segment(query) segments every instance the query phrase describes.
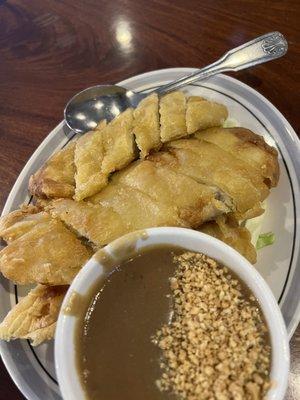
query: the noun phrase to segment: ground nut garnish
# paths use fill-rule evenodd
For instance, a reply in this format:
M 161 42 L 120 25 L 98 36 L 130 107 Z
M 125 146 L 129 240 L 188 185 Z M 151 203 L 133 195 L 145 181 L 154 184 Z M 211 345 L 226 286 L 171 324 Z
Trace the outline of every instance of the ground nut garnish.
M 162 327 L 157 333 L 153 340 L 162 350 L 163 355 L 161 364 L 162 372 L 161 378 L 156 382 L 161 391 L 171 391 L 181 399 L 196 400 L 212 399 L 223 400 L 231 399 L 240 400 L 254 400 L 263 399 L 270 385 L 269 375 L 271 351 L 268 339 L 267 328 L 255 298 L 242 289 L 241 283 L 230 275 L 228 269 L 220 265 L 215 261 L 202 254 L 189 252 L 173 257 L 177 266 L 175 274 L 170 280 L 170 284 L 174 303 L 174 313 L 171 323 Z

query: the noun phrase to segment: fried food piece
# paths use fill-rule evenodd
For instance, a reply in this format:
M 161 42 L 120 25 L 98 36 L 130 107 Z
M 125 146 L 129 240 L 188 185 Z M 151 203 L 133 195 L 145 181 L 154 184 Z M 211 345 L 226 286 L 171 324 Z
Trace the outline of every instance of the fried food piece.
M 90 201 L 94 204 L 99 204 L 106 208 L 110 208 L 120 215 L 124 224 L 127 228 L 128 232 L 153 226 L 185 226 L 184 222 L 180 220 L 174 206 L 170 207 L 160 202 L 155 201 L 148 195 L 140 191 L 121 184 L 116 185 L 111 184 L 98 194 L 91 198 Z
M 45 208 L 52 200 L 48 198 L 46 199 L 36 197 L 38 198 L 35 198 L 34 196 L 33 200 L 33 204 L 41 211 L 45 209 Z
M 89 240 L 94 246 L 95 250 L 99 247 L 104 246 L 118 237 L 123 235 L 123 232 L 127 233 L 128 231 L 122 220 L 121 216 L 112 209 L 86 202 L 78 202 L 68 199 L 59 199 L 51 202 L 47 208 L 50 213 L 55 217 L 60 218 L 62 221 L 79 235 Z
M 265 212 L 265 210 L 262 205 L 262 203 L 258 203 L 255 205 L 250 209 L 245 212 L 242 213 L 238 212 L 234 212 L 234 216 L 237 221 L 243 221 L 257 217 L 261 215 Z
M 128 232 L 153 226 L 183 226 L 196 228 L 202 223 L 219 215 L 234 211 L 239 215 L 250 215 L 257 212 L 261 213 L 260 203 L 266 196 L 269 190 L 257 170 L 250 168 L 248 164 L 236 158 L 216 145 L 202 140 L 193 139 L 185 140 L 181 139 L 167 145 L 166 150 L 149 156 L 147 160 L 136 162 L 122 171 L 115 174 L 107 187 L 97 194 L 87 199 L 89 203 L 85 202 L 78 203 L 67 200 L 58 200 L 51 203 L 48 209 L 54 217 L 58 217 L 72 229 L 99 247 Z
M 134 126 L 133 130 L 135 137 L 137 145 L 140 151 L 140 158 L 144 158 L 148 155 L 151 150 L 158 150 L 161 145 L 160 136 L 159 113 L 159 109 L 158 98 L 157 94 L 152 94 L 141 101 L 138 106 L 134 111 Z
M 256 251 L 254 247 L 251 242 L 251 235 L 247 228 L 239 226 L 235 219 L 232 216 L 229 215 L 217 217 L 215 221 L 211 221 L 206 223 L 201 226 L 200 231 L 216 238 L 224 242 L 236 250 L 246 258 L 253 264 L 256 263 L 257 257 Z
M 161 203 L 170 207 L 175 207 L 179 218 L 183 220 L 185 224 L 191 227 L 197 227 L 202 223 L 219 215 L 233 210 L 233 205 L 229 197 L 223 192 L 217 188 L 204 185 L 187 176 L 178 174 L 167 166 L 162 166 L 148 160 L 135 163 L 126 169 L 116 174 L 112 181 L 115 184 L 121 184 L 140 191 L 146 194 L 158 203 Z
M 2 237 L 7 238 L 9 243 L 0 253 L 0 270 L 6 278 L 11 279 L 14 283 L 21 284 L 25 284 L 38 283 L 52 285 L 63 285 L 71 283 L 71 282 L 80 269 L 91 256 L 93 252 L 87 247 L 76 237 L 74 233 L 68 230 L 60 220 L 53 219 L 48 213 L 44 212 L 36 213 L 31 216 L 24 212 L 24 216 L 19 215 L 13 211 L 11 219 L 11 226 L 8 222 L 10 217 L 4 217 L 4 223 L 0 222 L 6 228 L 1 231 Z
M 0 237 L 9 243 L 17 239 L 29 231 L 35 226 L 40 223 L 45 222 L 49 222 L 51 218 L 48 214 L 38 212 L 40 211 L 38 207 L 32 205 L 24 206 L 24 205 L 19 209 L 14 211 L 0 218 Z
M 30 177 L 29 184 L 29 190 L 33 196 L 44 198 L 70 198 L 74 195 L 75 185 L 75 181 L 74 177 L 75 173 L 74 155 L 75 147 L 75 142 L 71 142 L 67 146 L 50 157 L 46 163 L 34 174 Z
M 224 122 L 228 117 L 228 113 L 227 109 L 224 105 L 211 101 L 210 101 L 198 96 L 190 96 L 187 101 L 186 119 L 187 133 L 192 134 L 199 130 L 201 130 L 212 127 L 222 126 Z
M 160 107 L 159 111 L 160 115 L 160 122 L 161 128 L 160 132 L 161 140 L 164 143 L 182 137 L 187 136 L 186 119 L 186 99 L 183 93 L 178 91 L 177 91 L 164 95 L 160 100 Z
M 167 144 L 168 152 L 161 152 L 149 157 L 151 159 L 155 159 L 162 164 L 168 164 L 177 172 L 191 177 L 201 183 L 219 188 L 229 196 L 233 201 L 236 207 L 237 211 L 243 213 L 252 208 L 265 199 L 269 192 L 267 187 L 259 176 L 254 171 L 249 170 L 249 166 L 215 145 L 201 140 L 193 139 L 182 139 Z
M 38 285 L 28 293 L 28 295 L 15 305 L 5 318 L 0 325 L 0 339 L 8 341 L 16 339 L 28 339 L 32 341 L 32 345 L 35 346 L 54 337 L 56 323 L 61 305 L 66 292 L 69 286 L 50 286 Z
M 157 203 L 144 193 L 138 191 L 122 185 L 109 185 L 98 194 L 89 199 L 93 203 L 83 202 L 73 202 L 68 199 L 61 199 L 52 202 L 48 208 L 52 215 L 59 218 L 72 229 L 89 240 L 97 247 L 103 246 L 115 239 L 129 232 L 136 230 L 154 226 L 187 226 L 180 219 L 177 214 L 175 207 L 170 207 Z
M 133 132 L 133 110 L 129 108 L 119 115 L 107 125 L 103 132 L 103 137 L 104 157 L 102 163 L 102 172 L 107 175 L 115 171 L 123 168 L 135 159 L 135 146 Z
M 75 156 L 74 158 L 76 170 L 75 178 L 76 186 L 74 200 L 79 201 L 98 192 L 107 185 L 107 181 L 108 175 L 102 172 L 102 163 L 104 155 L 103 136 L 102 138 L 103 131 L 106 126 L 106 121 L 102 121 L 97 127 L 97 130 L 86 133 L 77 140 L 75 150 Z
M 199 132 L 195 136 L 200 139 L 213 143 L 217 145 L 239 159 L 248 163 L 252 168 L 256 168 L 264 179 L 265 183 L 270 187 L 277 186 L 279 178 L 279 173 L 278 154 L 277 150 L 266 143 L 262 137 L 247 129 L 238 127 L 239 128 L 214 128 Z
M 99 247 L 131 231 L 157 226 L 174 226 L 197 227 L 205 221 L 218 215 L 235 210 L 229 197 L 219 189 L 201 184 L 186 176 L 178 174 L 166 166 L 156 165 L 152 162 L 145 160 L 138 162 L 115 174 L 110 184 L 99 193 L 89 198 L 87 202 L 76 202 L 66 199 L 54 200 L 47 208 L 52 215 L 59 218 L 73 230 Z

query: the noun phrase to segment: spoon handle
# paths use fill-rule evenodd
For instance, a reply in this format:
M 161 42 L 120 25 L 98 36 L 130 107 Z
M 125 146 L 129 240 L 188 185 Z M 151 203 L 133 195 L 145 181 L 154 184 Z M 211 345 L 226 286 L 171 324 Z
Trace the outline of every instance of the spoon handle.
M 227 52 L 217 61 L 193 73 L 178 80 L 162 86 L 154 91 L 161 95 L 196 81 L 204 79 L 221 72 L 230 71 L 238 71 L 259 64 L 281 57 L 287 52 L 288 44 L 284 36 L 279 32 L 272 32 L 261 36 Z

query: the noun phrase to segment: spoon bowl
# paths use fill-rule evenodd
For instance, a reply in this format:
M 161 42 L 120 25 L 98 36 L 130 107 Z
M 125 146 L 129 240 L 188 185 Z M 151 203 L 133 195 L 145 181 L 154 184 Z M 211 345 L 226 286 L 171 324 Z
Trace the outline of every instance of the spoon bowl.
M 65 108 L 64 113 L 65 122 L 69 128 L 77 133 L 83 133 L 88 131 L 94 129 L 101 120 L 105 119 L 109 121 L 115 118 L 119 114 L 124 111 L 129 107 L 136 107 L 139 101 L 145 96 L 129 91 L 122 87 L 115 85 L 98 85 L 96 86 L 90 87 L 80 92 L 70 99 Z

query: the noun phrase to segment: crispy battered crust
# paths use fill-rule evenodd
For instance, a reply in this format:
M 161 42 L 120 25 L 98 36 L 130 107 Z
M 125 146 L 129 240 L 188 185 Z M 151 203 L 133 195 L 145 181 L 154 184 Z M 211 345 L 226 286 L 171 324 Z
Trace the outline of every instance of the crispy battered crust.
M 24 284 L 39 283 L 53 285 L 63 285 L 71 283 L 71 282 L 80 269 L 90 257 L 93 252 L 81 242 L 62 222 L 51 217 L 49 213 L 43 212 L 36 213 L 36 207 L 30 207 L 22 210 L 18 210 L 4 217 L 0 221 L 1 228 L 0 233 L 1 237 L 8 241 L 8 245 L 0 251 L 0 270 L 4 276 L 18 284 Z M 31 209 L 34 213 L 30 214 Z
M 127 168 L 115 174 L 108 186 L 99 193 L 84 202 L 77 202 L 67 199 L 60 199 L 51 202 L 47 209 L 54 217 L 59 218 L 69 227 L 79 235 L 84 237 L 97 246 L 102 246 L 119 237 L 131 231 L 148 228 L 155 226 L 179 226 L 195 228 L 204 222 L 224 213 L 230 212 L 235 210 L 230 198 L 221 190 L 213 186 L 202 184 L 192 178 L 176 172 L 168 165 L 160 165 L 154 158 L 153 162 L 146 160 L 134 163 Z
M 77 172 L 75 176 L 74 153 L 75 143 L 72 143 L 51 157 L 30 179 L 29 188 L 32 194 L 39 198 L 72 198 L 75 190 L 75 200 L 79 201 L 94 194 L 108 184 L 108 174 L 126 167 L 136 156 L 133 132 L 136 136 L 136 141 L 141 151 L 141 158 L 145 157 L 151 151 L 157 149 L 162 142 L 167 142 L 179 137 L 184 137 L 200 129 L 221 125 L 228 113 L 226 107 L 196 96 L 190 96 L 186 102 L 183 92 L 173 92 L 162 97 L 158 106 L 158 98 L 153 95 L 143 100 L 136 110 L 128 109 L 117 117 L 103 129 L 103 123 L 98 125 L 97 129 L 80 138 L 77 143 L 75 153 L 75 162 L 77 166 Z M 263 138 L 244 128 L 213 128 L 199 131 L 196 135 L 200 140 L 202 135 L 208 141 L 220 145 L 220 137 L 216 142 L 214 137 L 206 138 L 213 132 L 228 132 L 236 137 L 237 143 L 230 143 L 226 148 L 226 143 L 220 147 L 243 161 L 248 152 L 252 157 L 248 158 L 252 166 L 258 166 L 268 186 L 276 186 L 279 178 L 279 169 L 277 157 L 277 151 L 266 143 Z M 86 155 L 91 150 L 91 156 Z M 159 112 L 160 114 L 160 128 L 159 125 Z
M 268 187 L 273 187 L 277 186 L 279 178 L 279 172 L 278 153 L 276 149 L 266 143 L 263 137 L 245 128 L 236 127 L 238 128 L 215 128 L 203 130 L 196 133 L 196 137 L 215 144 L 231 154 L 233 156 L 249 164 L 252 168 L 256 168 L 263 178 Z
M 251 235 L 247 228 L 239 226 L 238 222 L 237 222 L 234 217 L 229 214 L 226 216 L 221 216 L 217 217 L 215 221 L 211 221 L 206 223 L 201 226 L 200 231 L 216 238 L 224 242 L 232 247 L 236 250 L 246 258 L 253 264 L 256 264 L 257 256 L 255 248 L 251 242 Z
M 265 152 L 272 158 L 269 161 L 268 165 L 266 165 L 266 169 L 269 173 L 268 177 L 270 180 L 271 186 L 275 187 L 278 183 L 280 174 L 278 159 L 278 151 L 273 147 L 267 144 L 263 138 L 263 137 L 247 129 L 243 128 L 231 128 L 231 131 L 240 139 L 245 142 L 252 143 Z
M 41 211 L 43 211 L 45 208 L 52 200 L 48 198 L 46 199 L 37 197 L 36 196 L 33 200 L 35 206 Z
M 171 140 L 187 136 L 186 119 L 186 99 L 183 93 L 179 91 L 175 91 L 165 95 L 161 98 L 159 106 L 160 120 L 160 132 L 161 142 L 165 143 Z
M 97 204 L 93 204 L 84 201 L 78 202 L 68 199 L 58 199 L 52 201 L 47 207 L 51 215 L 62 220 L 72 231 L 76 232 L 78 236 L 85 238 L 97 248 L 101 247 L 109 243 L 123 234 L 128 232 L 128 228 L 123 223 L 121 216 L 112 209 Z
M 75 150 L 75 154 L 74 158 L 76 170 L 75 178 L 76 186 L 74 199 L 78 201 L 82 200 L 98 192 L 107 185 L 108 174 L 102 174 L 102 163 L 104 155 L 103 142 L 102 133 L 106 126 L 106 122 L 105 120 L 97 125 L 97 130 L 86 133 L 77 140 Z
M 46 163 L 34 174 L 30 177 L 29 184 L 29 190 L 32 195 L 42 198 L 70 198 L 74 195 L 75 185 L 75 169 L 74 160 L 75 142 L 71 142 L 70 144 L 50 157 Z
M 102 136 L 104 152 L 104 155 L 102 163 L 102 173 L 107 176 L 111 173 L 125 167 L 136 158 L 135 150 L 136 150 L 133 132 L 133 109 L 129 108 L 123 112 L 107 125 L 103 132 Z
M 42 221 L 50 220 L 49 215 L 42 213 L 38 214 L 40 210 L 37 206 L 31 205 L 22 205 L 20 209 L 14 211 L 0 218 L 0 237 L 9 243 L 26 233 L 36 225 Z
M 246 163 L 241 160 L 234 157 L 229 153 L 213 143 L 202 140 L 194 139 L 181 139 L 167 144 L 168 153 L 158 153 L 152 158 L 159 158 L 160 162 L 167 163 L 177 172 L 191 177 L 201 183 L 217 187 L 227 194 L 233 201 L 238 212 L 244 213 L 266 198 L 269 193 L 269 189 L 264 183 L 262 177 Z
M 33 345 L 35 346 L 54 337 L 56 323 L 61 305 L 66 292 L 69 286 L 51 286 L 38 285 L 11 310 L 0 325 L 0 339 L 8 341 L 16 339 L 27 339 L 31 340 Z
M 147 195 L 159 204 L 167 205 L 170 208 L 175 208 L 179 217 L 187 226 L 196 227 L 205 221 L 211 219 L 220 214 L 228 212 L 233 210 L 233 205 L 228 197 L 219 189 L 208 185 L 204 185 L 189 177 L 175 172 L 170 165 L 161 165 L 153 160 L 153 163 L 148 159 L 141 162 L 136 162 L 126 169 L 120 172 L 112 179 L 112 183 L 117 184 L 121 184 L 140 191 Z
M 29 189 L 30 193 L 38 197 L 43 198 L 72 198 L 74 193 L 74 187 L 68 184 L 61 183 L 56 181 L 52 179 L 46 178 L 44 173 L 47 167 L 43 167 L 39 171 L 30 177 L 29 184 Z
M 228 116 L 227 108 L 223 105 L 215 102 L 210 101 L 201 97 L 196 96 L 192 96 L 188 98 L 187 104 L 186 119 L 187 130 L 188 134 L 194 134 L 197 130 L 206 129 L 211 127 L 222 126 L 224 122 Z
M 158 95 L 154 93 L 141 101 L 138 106 L 134 111 L 134 126 L 133 130 L 135 137 L 137 145 L 140 151 L 140 158 L 145 158 L 151 151 L 159 149 L 161 145 L 160 136 L 159 111 L 159 104 Z

